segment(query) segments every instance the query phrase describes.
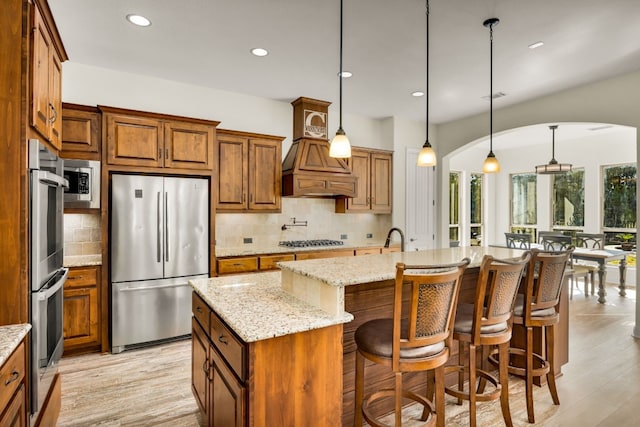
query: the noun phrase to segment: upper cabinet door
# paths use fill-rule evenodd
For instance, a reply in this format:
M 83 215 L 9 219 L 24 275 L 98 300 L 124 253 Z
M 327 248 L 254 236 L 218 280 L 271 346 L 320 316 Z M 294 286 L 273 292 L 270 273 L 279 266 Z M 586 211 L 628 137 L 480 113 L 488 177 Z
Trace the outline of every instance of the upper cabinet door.
M 214 127 L 210 126 L 172 121 L 165 123 L 165 129 L 164 167 L 204 170 L 212 170 L 214 165 L 214 142 L 215 134 Z
M 164 135 L 163 124 L 160 120 L 143 117 L 136 117 L 108 113 L 104 114 L 105 119 L 107 143 L 107 162 L 114 165 L 133 166 L 163 167 L 163 141 Z
M 218 169 L 219 174 L 217 197 L 217 209 L 222 210 L 241 210 L 246 209 L 247 205 L 248 167 L 248 142 L 247 138 L 225 134 L 218 132 L 217 143 L 219 164 Z
M 384 153 L 371 153 L 371 210 L 376 213 L 391 213 L 392 209 L 392 155 Z
M 78 158 L 79 159 L 100 160 L 101 134 L 101 117 L 99 111 L 95 108 L 82 106 L 78 106 L 73 104 L 66 104 L 63 106 L 62 121 L 62 130 L 63 134 L 62 145 L 62 157 L 70 159 Z
M 370 154 L 366 151 L 356 149 L 352 149 L 352 157 L 348 159 L 348 162 L 351 167 L 354 174 L 358 177 L 357 186 L 357 194 L 355 197 L 347 199 L 347 210 L 354 212 L 361 211 L 366 211 L 370 210 L 370 175 L 371 171 Z
M 52 115 L 52 109 L 50 105 L 50 86 L 51 82 L 50 75 L 51 62 L 50 64 L 51 53 L 54 49 L 45 23 L 37 7 L 34 7 L 34 13 L 32 35 L 32 73 L 31 124 L 46 140 L 50 140 L 49 125 Z
M 267 210 L 272 211 L 281 209 L 282 164 L 281 141 L 257 139 L 249 139 L 249 198 L 248 205 L 250 210 Z
M 50 126 L 50 139 L 53 146 L 59 150 L 62 150 L 62 102 L 61 89 L 62 65 L 54 49 L 52 53 L 50 65 L 50 85 L 49 102 L 51 111 Z

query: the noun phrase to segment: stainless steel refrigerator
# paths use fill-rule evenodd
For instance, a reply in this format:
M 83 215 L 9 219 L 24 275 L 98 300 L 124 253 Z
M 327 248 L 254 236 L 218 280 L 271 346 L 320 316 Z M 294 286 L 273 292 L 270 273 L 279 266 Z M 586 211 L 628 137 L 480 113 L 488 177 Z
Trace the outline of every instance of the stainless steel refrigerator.
M 130 346 L 137 346 L 190 334 L 191 329 L 191 290 L 188 284 L 189 279 L 208 277 L 209 267 L 209 184 L 207 179 L 113 174 L 111 182 L 111 225 L 112 343 L 112 353 L 118 353 Z

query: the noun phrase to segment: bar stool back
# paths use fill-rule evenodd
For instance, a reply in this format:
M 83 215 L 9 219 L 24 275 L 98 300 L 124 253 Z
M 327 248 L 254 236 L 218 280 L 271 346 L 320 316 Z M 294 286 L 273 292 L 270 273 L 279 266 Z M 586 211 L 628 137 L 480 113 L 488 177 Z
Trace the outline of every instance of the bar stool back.
M 355 425 L 361 427 L 363 418 L 372 426 L 385 426 L 370 412 L 370 406 L 379 399 L 391 397 L 395 400 L 395 426 L 401 426 L 403 397 L 418 402 L 424 406 L 422 420 L 429 426 L 435 425 L 444 426 L 444 380 L 443 367 L 449 357 L 449 347 L 446 342 L 450 337 L 462 275 L 470 260 L 466 258 L 459 263 L 443 265 L 414 265 L 396 264 L 393 319 L 377 319 L 366 322 L 357 328 L 354 338 L 357 346 L 356 358 Z M 364 371 L 365 359 L 374 363 L 390 367 L 395 374 L 395 387 L 384 389 L 364 395 Z M 425 371 L 435 369 L 435 383 L 428 386 L 429 399 L 402 387 L 402 372 Z M 403 304 L 403 290 L 405 295 L 409 295 L 408 303 Z M 430 400 L 435 391 L 436 409 Z
M 512 426 L 508 397 L 508 348 L 512 333 L 512 317 L 515 300 L 524 269 L 531 257 L 528 251 L 523 254 L 521 259 L 516 261 L 496 259 L 488 255 L 484 256 L 479 273 L 474 304 L 459 304 L 455 322 L 453 338 L 459 342 L 458 366 L 446 366 L 445 373 L 458 371 L 458 385 L 445 388 L 445 393 L 457 398 L 460 405 L 464 399 L 469 401 L 470 426 L 476 427 L 476 402 L 500 399 L 503 417 L 507 426 Z M 485 369 L 477 368 L 477 351 L 483 346 L 492 346 L 497 345 L 503 361 L 499 367 L 499 381 Z M 465 372 L 470 376 L 468 388 L 465 392 L 464 383 Z M 465 361 L 465 343 L 469 348 L 469 354 Z M 486 382 L 494 386 L 485 393 Z M 476 379 L 480 380 L 476 389 Z M 487 363 L 483 361 L 482 366 L 486 367 Z

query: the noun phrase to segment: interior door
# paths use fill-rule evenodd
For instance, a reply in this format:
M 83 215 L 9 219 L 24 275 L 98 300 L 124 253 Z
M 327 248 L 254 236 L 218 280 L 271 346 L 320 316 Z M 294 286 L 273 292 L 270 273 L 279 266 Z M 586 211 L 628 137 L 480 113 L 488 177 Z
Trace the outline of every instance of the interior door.
M 165 236 L 163 256 L 164 260 L 164 274 L 165 278 L 207 274 L 209 270 L 209 183 L 208 179 L 192 178 L 177 178 L 165 177 L 164 181 L 163 210 L 165 218 L 164 231 Z
M 435 173 L 433 167 L 420 167 L 416 165 L 417 157 L 419 150 L 413 149 L 408 149 L 406 157 L 406 184 L 406 226 L 407 230 L 406 243 L 406 251 L 430 249 L 435 247 L 435 184 Z

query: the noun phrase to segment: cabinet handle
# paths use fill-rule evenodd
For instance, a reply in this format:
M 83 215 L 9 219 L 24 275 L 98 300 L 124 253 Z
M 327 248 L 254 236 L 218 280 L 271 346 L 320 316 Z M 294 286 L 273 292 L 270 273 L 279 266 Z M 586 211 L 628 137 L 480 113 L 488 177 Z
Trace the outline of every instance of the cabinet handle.
M 253 193 L 251 193 L 250 196 L 250 203 L 253 203 Z
M 224 335 L 220 335 L 218 340 L 220 341 L 218 342 L 224 343 L 222 344 L 228 345 L 228 341 L 226 337 Z
M 209 360 L 210 359 L 206 358 L 203 364 L 202 368 L 203 372 L 207 373 L 208 376 L 209 370 Z
M 9 385 L 11 382 L 16 381 L 19 377 L 20 375 L 18 371 L 14 370 L 9 378 L 5 381 L 5 385 Z
M 243 193 L 242 200 L 243 204 L 246 200 L 246 193 Z
M 162 148 L 158 148 L 158 158 L 161 159 L 162 159 Z
M 51 123 L 53 123 L 57 120 L 58 116 L 58 115 L 57 111 L 53 105 L 54 104 L 49 103 L 49 106 L 52 111 L 52 115 L 49 119 L 50 124 Z
M 71 276 L 66 280 L 79 280 L 83 278 L 83 276 Z
M 197 306 L 199 307 L 196 307 L 196 311 L 201 314 L 202 314 L 202 310 L 201 307 Z
M 168 159 L 169 157 L 169 151 L 167 147 L 165 150 L 165 159 Z

